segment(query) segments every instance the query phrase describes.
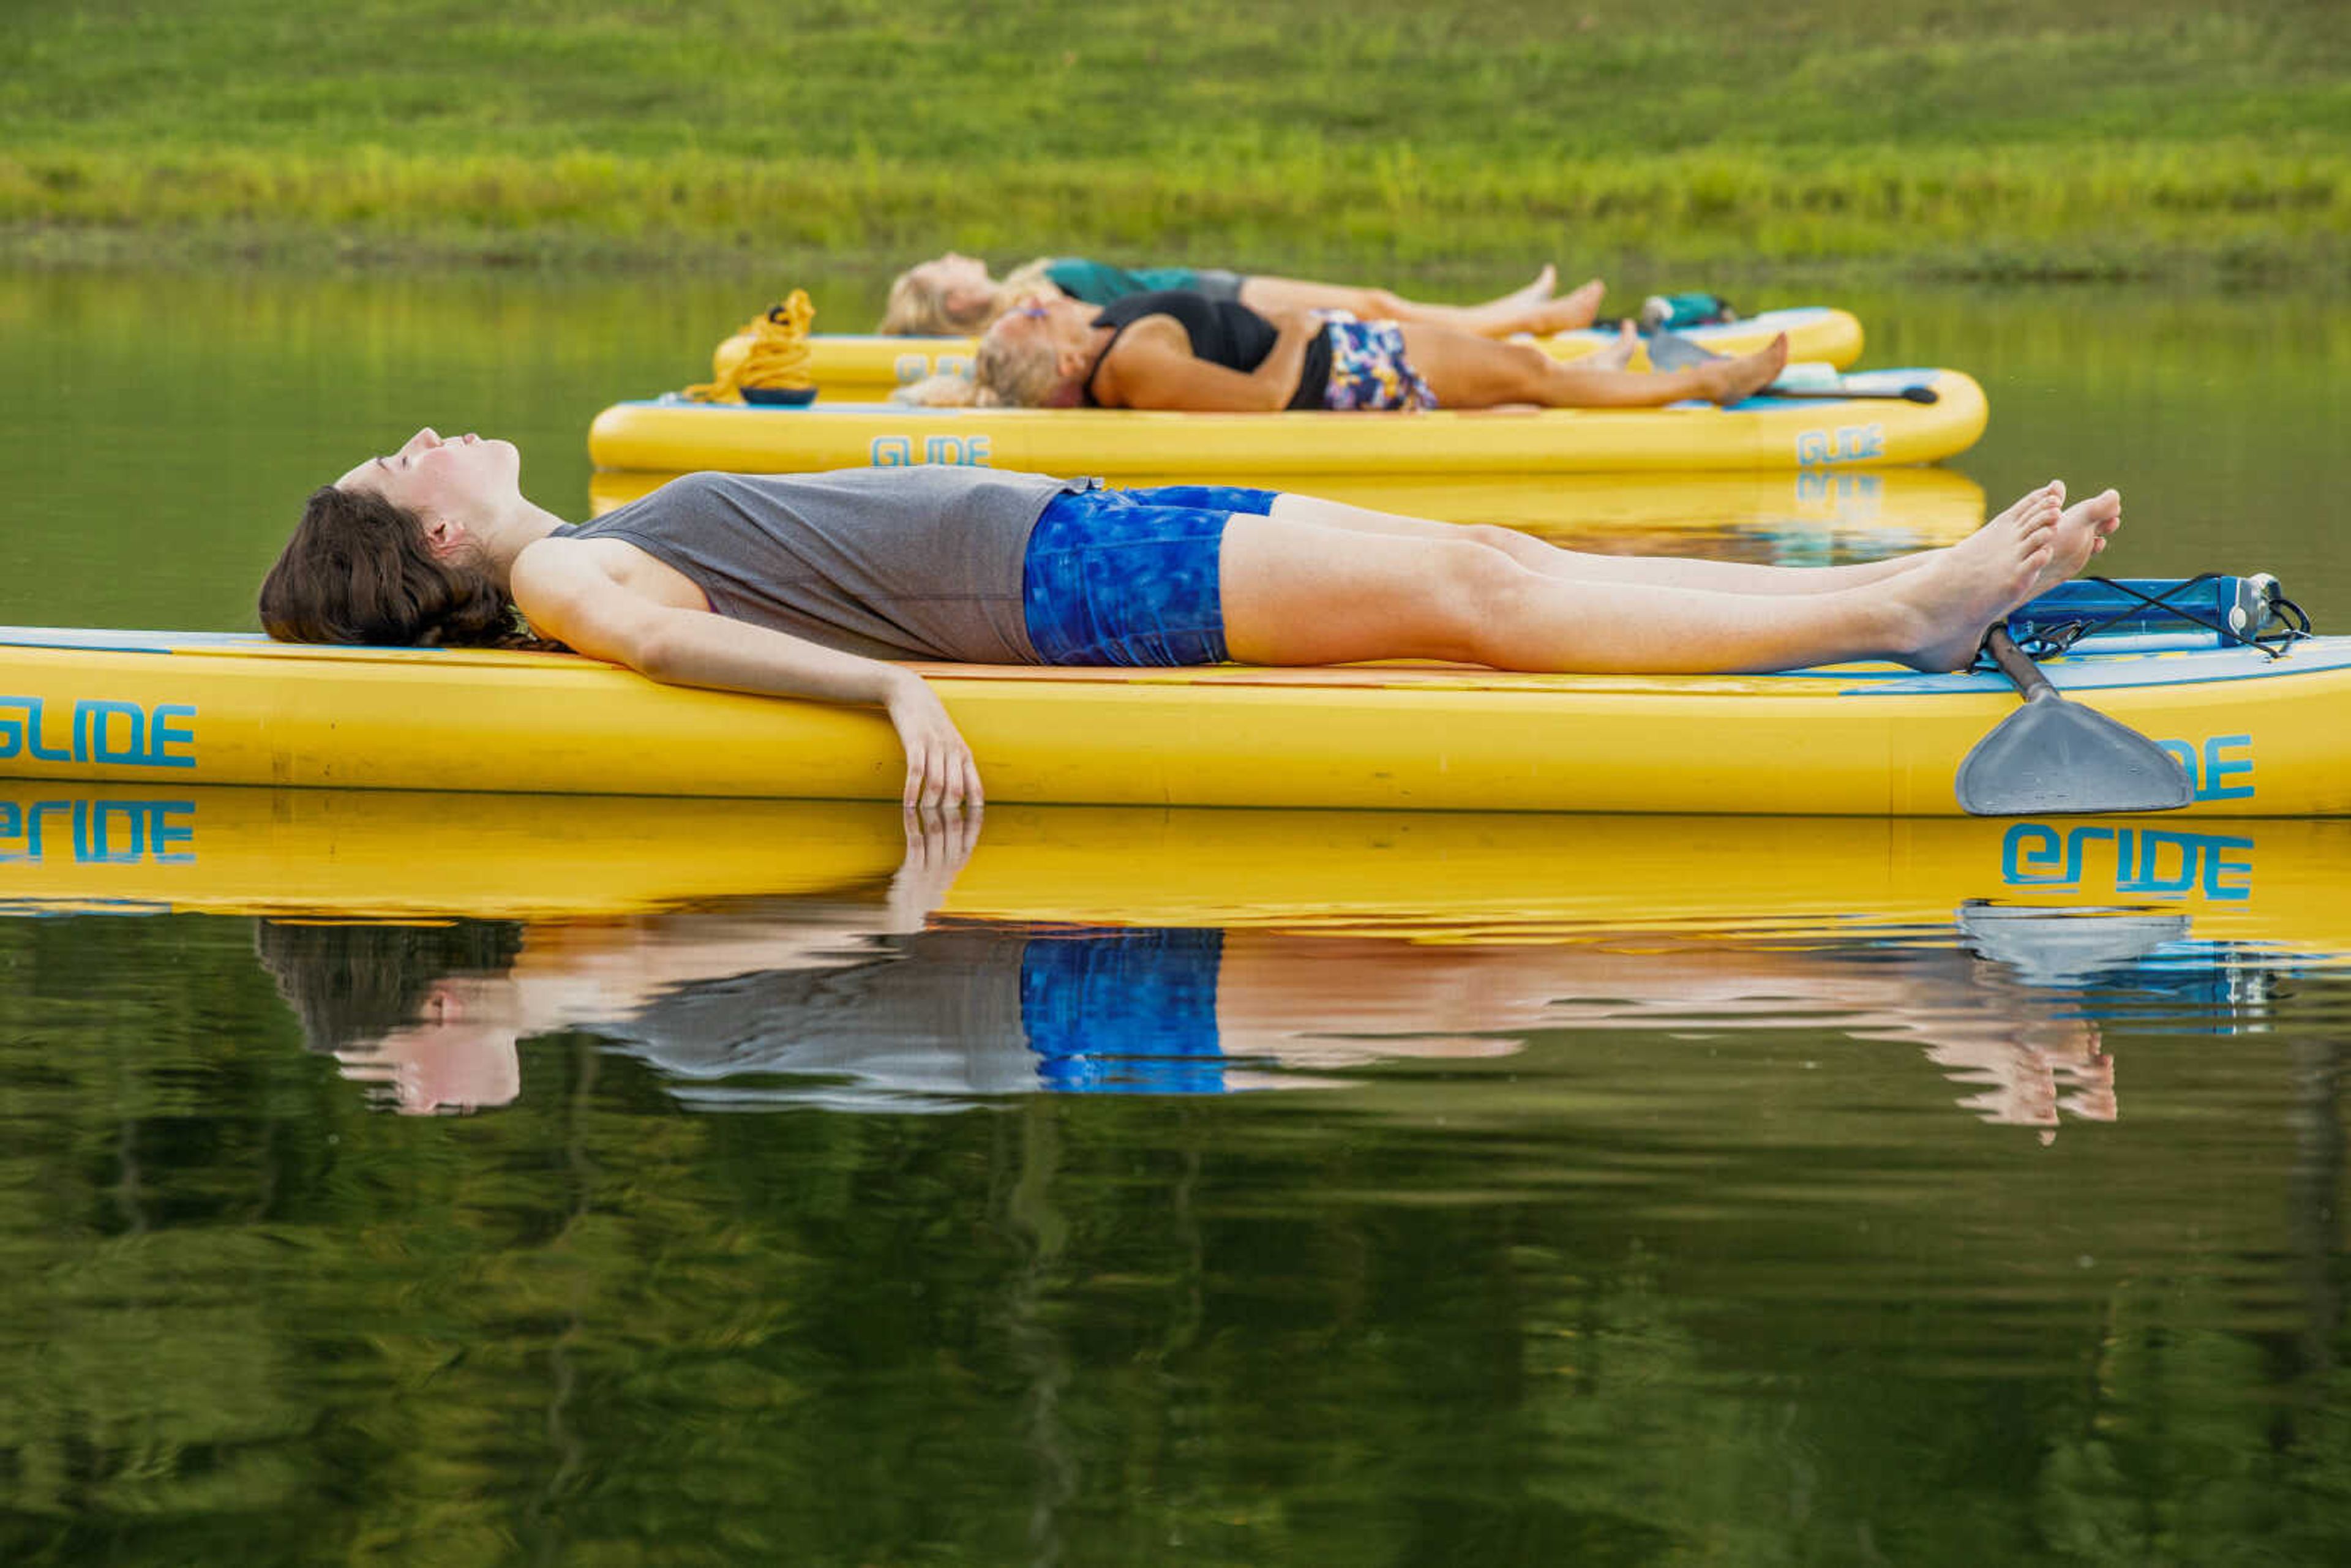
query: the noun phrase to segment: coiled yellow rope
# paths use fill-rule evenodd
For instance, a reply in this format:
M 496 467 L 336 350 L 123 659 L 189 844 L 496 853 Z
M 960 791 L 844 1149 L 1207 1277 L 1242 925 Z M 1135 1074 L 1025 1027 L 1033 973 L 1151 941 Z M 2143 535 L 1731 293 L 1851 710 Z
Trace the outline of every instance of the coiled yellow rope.
M 700 402 L 738 400 L 743 388 L 807 389 L 812 386 L 812 352 L 806 340 L 815 313 L 806 290 L 795 289 L 782 304 L 774 307 L 718 346 L 713 357 L 714 382 L 686 388 L 684 396 Z

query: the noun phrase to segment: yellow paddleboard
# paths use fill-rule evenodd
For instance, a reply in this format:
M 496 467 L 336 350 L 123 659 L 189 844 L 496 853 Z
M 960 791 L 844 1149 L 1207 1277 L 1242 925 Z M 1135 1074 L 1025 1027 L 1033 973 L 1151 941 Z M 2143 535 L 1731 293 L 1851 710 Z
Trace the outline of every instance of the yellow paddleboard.
M 1956 815 L 1953 778 L 1962 756 L 2017 704 L 1997 675 L 1925 675 L 1873 664 L 1747 676 L 1533 675 L 1453 666 L 1122 669 L 912 665 L 929 677 L 975 752 L 991 800 L 1007 802 L 1877 816 Z M 876 709 L 663 686 L 625 670 L 567 653 L 294 646 L 243 634 L 0 629 L 0 776 L 38 779 L 677 796 L 896 799 L 904 770 L 894 732 Z M 2195 791 L 2188 816 L 2351 815 L 2351 638 L 2317 637 L 2269 658 L 2262 651 L 2157 643 L 2044 661 L 2059 688 L 2147 735 L 2180 758 Z
M 1061 474 L 1176 476 L 1238 483 L 1275 477 L 1301 489 L 1309 475 L 1447 476 L 1668 470 L 1802 470 L 1931 462 L 1963 452 L 1980 436 L 1989 414 L 1982 389 L 1970 378 L 1951 369 L 1865 371 L 1843 379 L 1844 391 L 1878 395 L 1820 400 L 1760 397 L 1726 408 L 1693 402 L 1656 409 L 1216 413 L 1119 410 L 930 408 L 819 402 L 805 409 L 691 402 L 681 398 L 616 403 L 597 415 L 589 433 L 589 455 L 599 467 L 676 473 L 706 470 L 764 473 L 944 463 Z M 1934 402 L 1907 402 L 1895 393 L 1923 387 Z

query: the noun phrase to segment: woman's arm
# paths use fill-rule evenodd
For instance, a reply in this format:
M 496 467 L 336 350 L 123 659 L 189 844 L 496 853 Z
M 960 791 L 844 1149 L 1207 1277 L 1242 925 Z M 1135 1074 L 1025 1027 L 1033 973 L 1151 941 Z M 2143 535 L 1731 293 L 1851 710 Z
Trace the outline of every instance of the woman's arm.
M 1171 318 L 1154 318 L 1135 324 L 1121 337 L 1105 358 L 1094 382 L 1094 394 L 1105 406 L 1208 412 L 1279 410 L 1286 407 L 1297 388 L 1307 348 L 1322 326 L 1306 313 L 1292 311 L 1271 316 L 1279 332 L 1276 343 L 1255 371 L 1243 372 L 1205 361 L 1193 355 L 1182 327 Z
M 526 548 L 514 562 L 509 585 L 518 606 L 536 630 L 590 656 L 622 664 L 659 682 L 762 695 L 799 696 L 883 706 L 902 740 L 908 762 L 904 800 L 907 807 L 978 809 L 984 798 L 972 754 L 937 697 L 916 674 L 893 664 L 831 650 L 785 633 L 701 611 L 661 604 L 613 579 L 600 554 L 569 539 L 543 539 Z

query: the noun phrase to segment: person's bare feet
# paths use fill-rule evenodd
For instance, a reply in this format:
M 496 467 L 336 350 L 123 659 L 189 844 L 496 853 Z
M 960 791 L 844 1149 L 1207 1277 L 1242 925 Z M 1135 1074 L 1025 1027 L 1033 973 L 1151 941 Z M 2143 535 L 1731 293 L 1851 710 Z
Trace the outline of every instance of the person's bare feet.
M 1624 370 L 1627 368 L 1639 345 L 1638 333 L 1634 324 L 1628 320 L 1620 323 L 1617 337 L 1600 350 L 1577 362 L 1581 367 L 1597 370 Z
M 2052 480 L 2047 484 L 2026 492 L 2008 507 L 1990 519 L 1982 526 L 1987 529 L 2011 522 L 2025 510 L 2047 497 L 2054 497 L 2062 507 L 2064 489 L 2063 480 Z
M 1691 373 L 1698 378 L 1699 394 L 1723 405 L 1736 402 L 1757 392 L 1778 377 L 1787 363 L 1789 346 L 1785 333 L 1777 335 L 1765 348 L 1747 355 L 1708 361 L 1693 368 Z
M 1916 669 L 1938 673 L 1963 669 L 1972 661 L 1986 629 L 2032 595 L 2043 571 L 2052 562 L 2063 491 L 2045 486 L 1991 521 L 1972 536 L 1930 558 L 1920 569 L 1886 580 L 1882 588 L 1909 624 L 1895 642 L 1895 657 Z
M 1532 310 L 1524 329 L 1541 336 L 1589 327 L 1596 318 L 1604 292 L 1604 281 L 1594 277 L 1564 296 L 1544 301 Z
M 2110 488 L 2061 511 L 2053 537 L 2051 563 L 2043 569 L 2033 592 L 2043 593 L 2081 573 L 2094 557 L 2102 552 L 2121 523 L 2121 501 L 2118 492 Z M 2062 506 L 2066 495 L 2063 481 L 2053 481 L 2050 487 Z
M 1557 272 L 1554 265 L 1545 264 L 1531 283 L 1502 298 L 1507 301 L 1514 304 L 1531 305 L 1545 302 L 1552 298 L 1556 286 Z

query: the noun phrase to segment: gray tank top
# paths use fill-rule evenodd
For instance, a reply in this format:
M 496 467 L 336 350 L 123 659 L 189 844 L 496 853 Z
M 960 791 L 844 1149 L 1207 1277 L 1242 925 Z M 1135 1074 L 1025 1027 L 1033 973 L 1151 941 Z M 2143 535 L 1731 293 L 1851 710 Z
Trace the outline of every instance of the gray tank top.
M 791 476 L 689 474 L 590 523 L 558 527 L 552 537 L 620 539 L 641 549 L 694 580 L 717 614 L 783 632 L 836 650 L 870 657 L 992 664 L 1038 664 L 1023 613 L 1023 572 L 1029 536 L 1055 497 L 1096 487 L 1098 479 L 1064 480 L 967 466 L 918 465 Z

